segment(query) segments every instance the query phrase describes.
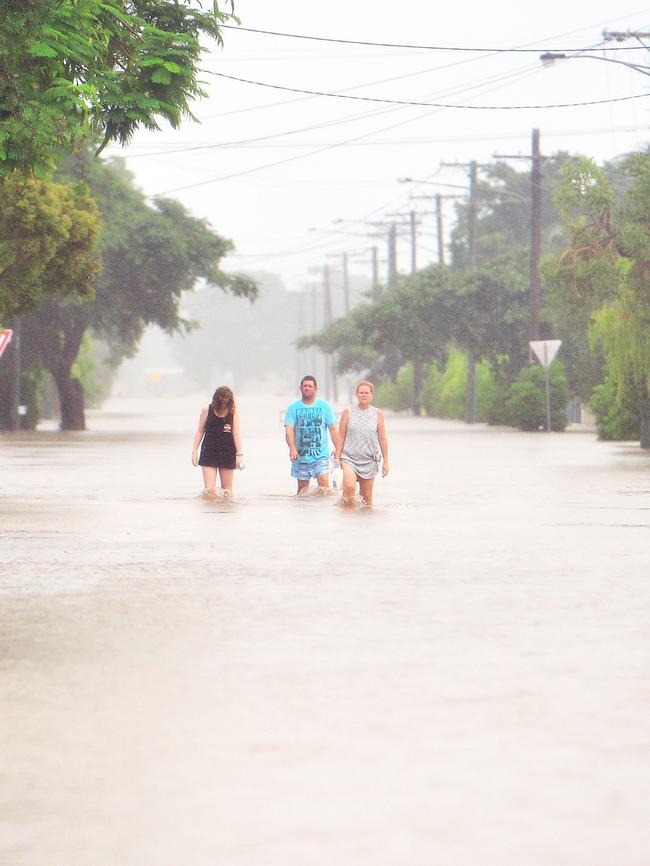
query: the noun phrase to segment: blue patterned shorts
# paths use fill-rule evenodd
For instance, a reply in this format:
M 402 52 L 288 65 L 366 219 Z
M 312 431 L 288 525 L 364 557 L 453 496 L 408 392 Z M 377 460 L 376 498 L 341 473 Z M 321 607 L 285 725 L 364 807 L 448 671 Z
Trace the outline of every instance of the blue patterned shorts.
M 314 478 L 320 475 L 329 473 L 329 457 L 323 457 L 316 461 L 310 463 L 300 462 L 296 460 L 292 462 L 291 471 L 291 477 L 301 480 L 307 480 Z

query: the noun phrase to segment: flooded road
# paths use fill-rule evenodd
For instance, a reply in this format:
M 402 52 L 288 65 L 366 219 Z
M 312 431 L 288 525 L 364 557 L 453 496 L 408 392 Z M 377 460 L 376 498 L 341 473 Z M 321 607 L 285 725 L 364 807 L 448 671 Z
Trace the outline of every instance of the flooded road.
M 373 511 L 343 511 L 332 498 L 296 499 L 279 415 L 288 398 L 266 398 L 241 401 L 247 469 L 235 476 L 235 503 L 205 502 L 189 456 L 201 400 L 112 401 L 89 417 L 89 433 L 0 435 L 0 863 L 7 866 L 615 866 L 648 866 L 650 854 L 650 456 L 629 445 L 597 443 L 591 434 L 525 434 L 401 416 L 387 418 L 392 474 L 376 483 Z

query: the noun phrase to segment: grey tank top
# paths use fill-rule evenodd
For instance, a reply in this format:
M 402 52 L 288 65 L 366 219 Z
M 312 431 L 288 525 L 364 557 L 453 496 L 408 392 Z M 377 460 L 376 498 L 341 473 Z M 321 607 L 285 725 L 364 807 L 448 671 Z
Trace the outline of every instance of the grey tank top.
M 371 463 L 377 464 L 381 456 L 378 437 L 378 411 L 373 405 L 364 410 L 355 405 L 350 411 L 342 457 L 346 457 L 357 466 L 363 466 Z

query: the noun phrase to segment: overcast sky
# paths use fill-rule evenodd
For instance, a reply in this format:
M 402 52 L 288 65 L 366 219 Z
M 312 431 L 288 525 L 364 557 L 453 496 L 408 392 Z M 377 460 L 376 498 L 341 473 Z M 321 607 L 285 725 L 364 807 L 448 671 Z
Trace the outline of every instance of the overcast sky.
M 225 46 L 206 55 L 203 65 L 209 96 L 193 106 L 201 124 L 186 122 L 181 130 L 138 134 L 128 149 L 112 148 L 110 154 L 123 155 L 145 193 L 175 196 L 197 216 L 206 217 L 219 232 L 234 241 L 238 254 L 229 258 L 228 269 L 274 271 L 282 276 L 288 289 L 297 289 L 309 279 L 309 272 L 343 251 L 359 255 L 353 270 L 368 273 L 363 251 L 374 241 L 364 237 L 364 224 L 413 207 L 423 211 L 420 265 L 435 259 L 432 210 L 425 198 L 409 203 L 409 194 L 453 193 L 453 188 L 431 184 L 466 184 L 465 169 L 440 166 L 442 162 L 492 161 L 495 154 L 528 154 L 532 127 L 540 128 L 542 152 L 583 152 L 601 161 L 647 144 L 649 78 L 623 64 L 601 61 L 602 30 L 647 30 L 650 25 L 650 8 L 621 7 L 610 0 L 550 0 L 538 4 L 505 2 L 424 4 L 421 0 L 354 0 L 330 5 L 302 0 L 237 0 L 236 9 L 244 28 L 362 42 L 399 43 L 416 47 L 380 47 L 310 40 L 224 29 Z M 539 59 L 539 50 L 591 49 L 594 57 L 560 61 L 545 69 Z M 649 64 L 646 50 L 607 53 L 617 61 Z M 302 94 L 263 85 L 365 97 L 353 100 Z M 492 49 L 496 52 L 433 50 L 418 46 Z M 396 182 L 405 175 L 430 182 L 417 187 Z M 400 248 L 400 271 L 409 269 L 405 247 Z M 638 42 L 606 42 L 606 47 L 632 47 Z M 536 49 L 532 53 L 495 51 L 515 47 Z M 369 99 L 429 103 L 413 106 Z M 566 108 L 519 108 L 573 103 Z M 457 108 L 432 107 L 430 103 L 461 106 Z M 578 105 L 603 100 L 619 100 L 596 105 Z

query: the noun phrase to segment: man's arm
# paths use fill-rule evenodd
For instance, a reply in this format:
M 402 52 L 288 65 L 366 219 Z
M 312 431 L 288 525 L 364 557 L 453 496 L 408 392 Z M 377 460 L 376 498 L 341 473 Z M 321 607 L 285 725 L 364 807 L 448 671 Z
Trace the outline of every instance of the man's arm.
M 292 462 L 298 458 L 298 453 L 295 442 L 295 434 L 294 425 L 285 425 L 285 437 L 287 444 L 289 448 L 289 455 Z

